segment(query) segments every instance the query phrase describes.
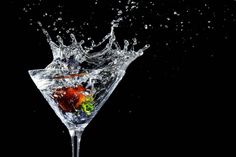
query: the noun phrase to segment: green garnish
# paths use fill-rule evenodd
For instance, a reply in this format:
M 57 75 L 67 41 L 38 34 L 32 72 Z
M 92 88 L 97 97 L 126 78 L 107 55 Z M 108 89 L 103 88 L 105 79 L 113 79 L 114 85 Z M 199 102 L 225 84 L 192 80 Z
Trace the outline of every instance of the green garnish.
M 81 107 L 82 111 L 86 113 L 87 115 L 91 115 L 91 113 L 94 109 L 93 103 L 91 101 L 87 101 L 83 103 L 82 103 Z

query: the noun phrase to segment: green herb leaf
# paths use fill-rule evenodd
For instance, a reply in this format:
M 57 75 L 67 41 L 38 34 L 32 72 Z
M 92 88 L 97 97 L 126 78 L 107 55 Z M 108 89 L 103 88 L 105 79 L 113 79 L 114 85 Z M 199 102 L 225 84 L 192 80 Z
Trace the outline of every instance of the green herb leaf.
M 83 108 L 81 108 L 83 112 L 84 112 L 88 115 L 91 115 L 91 113 L 94 109 L 93 103 L 88 101 L 89 102 L 86 102 L 82 103 L 81 107 Z

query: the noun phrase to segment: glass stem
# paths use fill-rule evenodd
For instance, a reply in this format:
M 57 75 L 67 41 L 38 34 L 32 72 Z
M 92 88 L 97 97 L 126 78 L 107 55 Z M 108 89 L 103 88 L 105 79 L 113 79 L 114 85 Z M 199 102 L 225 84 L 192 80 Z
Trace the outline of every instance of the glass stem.
M 79 157 L 80 142 L 81 140 L 82 131 L 78 130 L 69 130 L 71 138 L 72 150 L 72 157 Z

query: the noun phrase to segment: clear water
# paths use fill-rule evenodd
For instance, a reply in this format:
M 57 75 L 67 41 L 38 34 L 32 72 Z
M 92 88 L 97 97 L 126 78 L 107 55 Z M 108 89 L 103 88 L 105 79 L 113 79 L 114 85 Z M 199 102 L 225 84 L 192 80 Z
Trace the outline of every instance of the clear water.
M 120 19 L 112 22 L 111 31 L 97 44 L 93 43 L 91 47 L 87 47 L 83 46 L 84 41 L 77 41 L 75 35 L 71 34 L 71 45 L 64 45 L 62 38 L 58 36 L 58 45 L 53 41 L 47 31 L 42 28 L 43 31 L 51 48 L 53 55 L 53 61 L 44 69 L 29 70 L 29 73 L 34 82 L 43 95 L 55 112 L 66 126 L 70 129 L 74 129 L 82 126 L 86 126 L 91 119 L 92 119 L 108 98 L 123 77 L 127 68 L 130 63 L 143 54 L 143 51 L 147 49 L 150 45 L 145 45 L 143 48 L 136 51 L 135 46 L 137 43 L 135 38 L 131 45 L 127 40 L 124 40 L 124 45 L 122 48 L 116 40 L 114 29 L 117 27 Z M 90 114 L 86 114 L 80 109 L 76 109 L 72 112 L 64 112 L 59 106 L 59 102 L 55 98 L 55 90 L 66 88 L 75 88 L 78 86 L 82 86 L 87 90 L 82 93 L 93 96 L 93 109 Z

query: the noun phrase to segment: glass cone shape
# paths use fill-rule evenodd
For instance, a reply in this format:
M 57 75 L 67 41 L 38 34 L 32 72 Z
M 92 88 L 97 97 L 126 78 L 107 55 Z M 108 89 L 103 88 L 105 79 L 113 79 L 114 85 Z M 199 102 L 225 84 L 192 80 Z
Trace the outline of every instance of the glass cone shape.
M 120 47 L 116 40 L 113 29 L 119 25 L 113 22 L 110 33 L 105 36 L 102 41 L 97 44 L 92 43 L 92 47 L 87 47 L 83 46 L 84 41 L 77 42 L 75 35 L 71 34 L 72 43 L 69 45 L 64 45 L 62 38 L 58 36 L 58 44 L 52 41 L 47 31 L 44 28 L 43 31 L 51 48 L 53 55 L 53 61 L 44 69 L 29 70 L 29 74 L 36 85 L 57 115 L 69 130 L 72 140 L 72 146 L 77 145 L 78 149 L 75 152 L 73 147 L 73 157 L 79 157 L 79 143 L 81 135 L 84 129 L 96 114 L 108 98 L 123 77 L 127 68 L 130 63 L 143 54 L 143 51 L 147 49 L 150 45 L 147 45 L 137 51 L 134 50 L 134 46 L 138 43 L 134 39 L 131 45 L 125 39 L 123 48 Z M 74 137 L 77 137 L 76 144 L 75 143 Z
M 110 69 L 96 69 L 96 70 L 80 72 L 76 70 L 47 69 L 38 69 L 36 70 L 30 70 L 29 72 L 31 77 L 36 85 L 57 115 L 61 120 L 65 124 L 69 130 L 78 129 L 83 129 L 88 123 L 95 115 L 102 105 L 103 105 L 124 75 L 124 70 L 115 71 L 111 73 Z

